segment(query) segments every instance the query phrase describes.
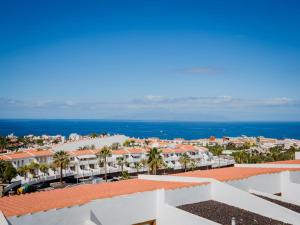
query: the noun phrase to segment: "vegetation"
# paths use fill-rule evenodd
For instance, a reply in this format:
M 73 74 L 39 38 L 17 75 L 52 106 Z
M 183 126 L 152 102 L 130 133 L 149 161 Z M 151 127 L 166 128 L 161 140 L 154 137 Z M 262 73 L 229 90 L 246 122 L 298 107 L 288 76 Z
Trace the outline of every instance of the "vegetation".
M 53 165 L 54 163 L 55 167 L 60 168 L 60 181 L 62 184 L 63 180 L 63 169 L 66 169 L 70 162 L 69 154 L 67 152 L 63 151 L 59 151 L 55 153 L 53 157 Z
M 136 140 L 133 140 L 127 139 L 123 144 L 124 147 L 129 147 L 134 145 L 135 141 Z
M 111 153 L 111 149 L 109 147 L 105 146 L 97 153 L 98 158 L 99 156 L 99 161 L 103 160 L 104 167 L 105 173 L 105 180 L 107 183 L 107 159 L 108 157 Z
M 4 183 L 8 182 L 9 184 L 13 178 L 17 176 L 17 170 L 13 167 L 12 163 L 8 161 L 0 160 L 0 181 Z
M 134 166 L 137 172 L 138 175 L 140 169 L 141 169 L 143 165 L 142 166 L 141 162 L 137 162 L 139 163 L 135 163 Z
M 142 159 L 141 158 L 140 163 L 142 166 L 144 172 L 148 163 L 147 159 Z
M 29 167 L 26 165 L 23 166 L 18 168 L 17 173 L 21 176 L 25 178 L 25 181 L 27 179 L 27 175 L 29 172 Z
M 147 154 L 148 159 L 147 163 L 151 174 L 156 175 L 158 169 L 164 165 L 164 161 L 161 154 L 162 152 L 163 151 L 156 149 L 158 148 L 152 148 Z
M 130 178 L 128 171 L 123 171 L 121 175 L 121 180 L 125 180 Z
M 96 133 L 91 133 L 89 136 L 92 138 L 97 138 L 98 136 L 98 134 Z
M 7 147 L 8 149 L 8 139 L 6 137 L 2 136 L 0 136 L 0 152 L 3 152 Z
M 28 165 L 29 173 L 31 173 L 33 177 L 36 177 L 36 173 L 39 168 L 39 164 L 33 161 Z
M 186 153 L 184 153 L 180 156 L 179 160 L 180 164 L 184 167 L 184 170 L 186 173 L 188 166 L 191 162 L 192 161 L 190 156 Z
M 144 142 L 147 147 L 151 142 L 150 140 L 146 139 Z
M 41 166 L 39 168 L 41 172 L 45 175 L 49 175 L 49 165 L 44 163 L 39 165 Z
M 117 163 L 121 168 L 121 169 L 122 174 L 124 170 L 124 166 L 126 163 L 126 159 L 123 157 L 118 157 L 117 159 Z
M 113 150 L 118 150 L 120 147 L 120 145 L 117 141 L 116 143 L 112 143 L 111 148 Z
M 214 146 L 207 146 L 207 147 L 211 153 L 215 156 L 218 156 L 222 154 L 223 148 L 221 145 L 216 145 Z
M 299 149 L 297 149 L 293 146 L 288 149 L 284 149 L 280 147 L 276 147 L 270 148 L 268 152 L 264 153 L 261 153 L 257 151 L 254 151 L 250 153 L 242 150 L 240 151 L 233 152 L 232 155 L 237 163 L 260 163 L 277 161 L 286 160 L 291 160 L 295 159 L 295 152 Z

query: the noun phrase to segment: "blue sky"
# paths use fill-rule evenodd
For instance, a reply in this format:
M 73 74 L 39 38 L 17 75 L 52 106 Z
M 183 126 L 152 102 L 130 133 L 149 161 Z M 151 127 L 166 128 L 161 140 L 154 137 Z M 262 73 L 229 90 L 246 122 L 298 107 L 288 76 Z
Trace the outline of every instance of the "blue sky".
M 263 0 L 243 1 L 103 1 L 23 1 L 1 1 L 0 14 L 0 118 L 72 118 L 105 119 L 172 120 L 224 121 L 237 120 L 252 121 L 263 120 L 290 121 L 300 120 L 300 75 L 300 3 L 296 1 L 267 1 Z

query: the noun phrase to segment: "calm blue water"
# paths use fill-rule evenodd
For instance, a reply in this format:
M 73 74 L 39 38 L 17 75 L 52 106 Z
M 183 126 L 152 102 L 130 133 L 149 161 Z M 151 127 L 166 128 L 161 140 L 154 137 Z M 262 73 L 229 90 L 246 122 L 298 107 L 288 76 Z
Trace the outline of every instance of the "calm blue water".
M 121 121 L 84 120 L 8 120 L 0 119 L 0 135 L 6 135 L 10 133 L 17 135 L 35 134 L 36 135 L 47 134 L 51 135 L 60 134 L 67 136 L 71 133 L 78 133 L 83 135 L 92 133 L 93 132 L 101 133 L 105 132 L 113 134 L 124 134 L 133 137 L 138 137 L 142 138 L 147 137 L 159 137 L 163 139 L 171 139 L 181 137 L 187 139 L 205 138 L 213 135 L 217 137 L 228 136 L 238 136 L 242 135 L 253 136 L 261 136 L 279 138 L 293 138 L 300 139 L 300 122 L 143 122 Z

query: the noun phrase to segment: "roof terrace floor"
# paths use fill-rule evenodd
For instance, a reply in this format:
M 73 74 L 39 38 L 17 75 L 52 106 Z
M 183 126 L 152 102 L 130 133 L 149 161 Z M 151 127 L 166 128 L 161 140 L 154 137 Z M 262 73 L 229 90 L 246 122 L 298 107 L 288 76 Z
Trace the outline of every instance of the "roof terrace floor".
M 267 225 L 283 225 L 288 224 L 280 221 L 279 221 L 253 213 L 249 211 L 232 206 L 219 202 L 211 200 L 207 201 L 202 202 L 178 206 L 178 208 L 188 212 L 205 218 L 218 223 L 225 225 L 231 225 L 232 217 L 236 218 L 236 225 L 248 224 Z

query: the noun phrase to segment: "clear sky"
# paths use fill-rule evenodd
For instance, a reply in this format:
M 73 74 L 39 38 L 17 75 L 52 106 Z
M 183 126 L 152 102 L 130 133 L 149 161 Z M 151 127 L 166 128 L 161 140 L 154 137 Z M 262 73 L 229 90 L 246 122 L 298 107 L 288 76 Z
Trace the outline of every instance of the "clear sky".
M 179 120 L 220 121 L 241 120 L 247 121 L 258 120 L 296 121 L 300 119 L 300 73 L 300 1 L 289 0 L 218 1 L 214 0 L 200 1 L 123 1 L 104 1 L 100 0 L 80 1 L 48 1 L 13 0 L 0 2 L 0 118 L 77 118 L 100 119 Z

